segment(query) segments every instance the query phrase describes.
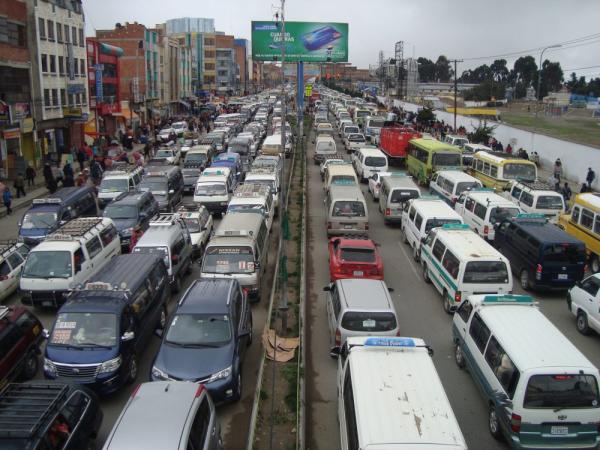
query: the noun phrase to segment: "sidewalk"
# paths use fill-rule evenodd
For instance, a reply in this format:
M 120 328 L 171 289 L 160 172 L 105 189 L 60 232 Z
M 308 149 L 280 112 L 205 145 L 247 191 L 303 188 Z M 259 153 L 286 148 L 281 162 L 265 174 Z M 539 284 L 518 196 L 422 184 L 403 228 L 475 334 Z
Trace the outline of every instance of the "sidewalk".
M 10 188 L 13 195 L 12 203 L 13 215 L 16 210 L 29 206 L 35 198 L 38 198 L 48 193 L 43 175 L 39 174 L 34 181 L 34 185 L 29 187 L 26 184 L 25 188 L 26 196 L 18 198 L 16 196 L 16 191 L 10 182 L 6 185 Z M 5 206 L 0 201 L 0 219 L 7 215 Z

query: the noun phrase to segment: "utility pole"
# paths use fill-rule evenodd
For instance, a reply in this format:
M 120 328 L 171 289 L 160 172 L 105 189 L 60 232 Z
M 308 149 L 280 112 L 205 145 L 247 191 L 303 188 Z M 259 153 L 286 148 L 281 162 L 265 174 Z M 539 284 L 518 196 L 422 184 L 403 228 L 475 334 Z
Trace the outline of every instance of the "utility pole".
M 459 62 L 463 62 L 463 60 L 459 60 L 455 59 L 450 61 L 454 63 L 454 116 L 454 123 L 453 125 L 454 131 L 456 134 L 457 124 L 457 63 Z
M 538 74 L 536 94 L 536 105 L 538 105 L 538 107 L 536 107 L 535 114 L 536 119 L 538 115 L 540 96 L 541 77 L 542 65 L 542 58 L 545 51 L 549 49 L 558 48 L 562 46 L 561 44 L 557 44 L 555 45 L 548 46 L 541 50 L 539 62 L 540 60 L 540 63 L 538 69 Z

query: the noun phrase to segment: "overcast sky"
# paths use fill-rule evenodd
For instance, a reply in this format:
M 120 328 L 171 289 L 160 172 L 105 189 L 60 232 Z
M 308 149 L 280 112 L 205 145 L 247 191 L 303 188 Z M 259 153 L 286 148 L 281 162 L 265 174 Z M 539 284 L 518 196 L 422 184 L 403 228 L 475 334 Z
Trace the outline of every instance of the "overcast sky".
M 286 0 L 286 21 L 349 22 L 349 61 L 362 69 L 376 63 L 379 50 L 384 50 L 386 57 L 393 56 L 395 42 L 405 40 L 405 56 L 412 56 L 414 50 L 416 56 L 422 56 L 435 60 L 441 53 L 450 58 L 472 58 L 518 52 L 564 42 L 598 33 L 598 38 L 584 43 L 572 44 L 546 51 L 543 58 L 561 62 L 566 78 L 573 69 L 596 66 L 588 69 L 576 70 L 579 75 L 600 76 L 600 0 L 594 0 L 323 0 Z M 151 27 L 170 18 L 187 17 L 201 17 L 214 18 L 216 29 L 238 37 L 250 39 L 250 21 L 255 20 L 271 20 L 280 0 L 83 0 L 88 36 L 93 36 L 96 29 L 112 29 L 117 22 L 136 21 Z M 490 64 L 494 58 L 466 61 L 459 65 L 458 72 L 485 63 Z M 506 57 L 510 68 L 517 56 Z M 538 60 L 540 55 L 538 50 L 530 53 Z

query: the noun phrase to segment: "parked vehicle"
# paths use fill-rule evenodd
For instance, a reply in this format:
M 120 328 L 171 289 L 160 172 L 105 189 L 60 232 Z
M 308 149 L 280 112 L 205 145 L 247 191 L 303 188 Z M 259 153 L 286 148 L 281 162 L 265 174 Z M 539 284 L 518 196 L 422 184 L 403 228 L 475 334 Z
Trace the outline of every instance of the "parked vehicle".
M 270 233 L 272 224 L 274 219 L 274 210 L 273 197 L 269 187 L 261 184 L 245 183 L 237 187 L 229 203 L 227 210 L 227 214 L 234 214 L 238 213 L 245 214 L 259 214 L 263 216 L 266 222 L 268 232 Z
M 576 318 L 576 326 L 579 332 L 585 335 L 589 335 L 593 331 L 600 334 L 600 275 L 594 274 L 581 281 L 577 281 L 567 294 L 567 305 L 570 311 Z
M 562 195 L 554 190 L 554 188 L 548 184 L 543 182 L 528 183 L 524 182 L 514 181 L 509 184 L 508 191 L 504 192 L 503 196 L 512 201 L 525 213 L 537 213 L 542 214 L 546 217 L 553 223 L 558 223 L 559 216 L 567 211 L 565 201 Z
M 463 167 L 471 167 L 474 154 L 480 151 L 488 152 L 489 153 L 494 152 L 491 148 L 481 144 L 467 143 L 462 146 L 462 159 Z
M 600 199 L 593 193 L 580 194 L 575 197 L 572 209 L 570 214 L 564 214 L 559 217 L 559 227 L 563 229 L 569 234 L 585 243 L 589 266 L 592 272 L 596 273 L 600 272 L 600 228 L 598 225 L 600 222 Z
M 192 248 L 192 258 L 199 258 L 204 254 L 204 250 L 213 231 L 213 219 L 207 208 L 203 205 L 191 204 L 186 204 L 179 208 L 178 213 L 186 225 L 190 235 Z
M 467 137 L 463 135 L 453 135 L 447 134 L 444 138 L 443 142 L 461 148 L 459 149 L 463 149 L 466 144 L 469 144 L 469 141 Z
M 203 205 L 212 213 L 217 213 L 222 214 L 226 211 L 235 185 L 237 184 L 234 179 L 229 168 L 215 168 L 216 172 L 203 173 L 198 179 L 195 189 L 193 199 L 194 203 Z
M 389 165 L 394 166 L 400 166 L 405 165 L 408 152 L 409 141 L 412 139 L 417 139 L 422 137 L 422 135 L 411 128 L 401 127 L 382 127 L 378 138 L 379 140 L 379 147 L 388 159 Z
M 7 299 L 18 288 L 23 264 L 30 250 L 28 245 L 14 241 L 0 241 L 0 301 Z
M 427 186 L 434 173 L 444 170 L 462 170 L 461 150 L 456 147 L 433 139 L 417 138 L 409 141 L 409 149 L 406 164 L 408 171 L 421 185 Z
M 214 154 L 214 148 L 212 145 L 208 145 L 196 145 L 190 148 L 185 157 L 183 164 L 183 168 L 198 168 L 201 170 L 209 166 L 211 161 Z
M 404 206 L 409 200 L 419 198 L 421 194 L 419 187 L 413 180 L 413 178 L 403 173 L 394 173 L 387 176 L 383 177 L 379 195 L 379 211 L 384 215 L 384 224 L 397 223 L 401 223 Z
M 349 163 L 342 164 L 331 164 L 327 166 L 324 188 L 325 192 L 327 192 L 331 186 L 352 186 L 359 187 L 359 183 L 353 166 Z
M 350 186 L 332 185 L 329 189 L 326 196 L 325 203 L 327 214 L 327 232 L 328 236 L 337 235 L 367 235 L 369 230 L 368 211 L 366 202 L 360 189 L 356 186 Z
M 171 167 L 159 166 L 147 166 L 145 174 L 138 190 L 143 192 L 150 191 L 157 201 L 161 212 L 173 212 L 182 200 L 183 195 L 184 183 L 183 176 L 181 170 L 178 166 Z
M 318 164 L 329 157 L 337 154 L 337 149 L 336 144 L 333 138 L 326 136 L 321 136 L 316 140 L 315 147 L 314 160 L 315 164 Z
M 384 278 L 383 262 L 375 243 L 369 239 L 362 239 L 335 237 L 329 240 L 328 248 L 330 280 L 333 282 L 339 279 L 348 278 L 363 278 L 383 280 Z
M 522 181 L 532 183 L 536 181 L 537 177 L 537 167 L 533 162 L 508 155 L 500 156 L 483 151 L 479 151 L 473 155 L 470 167 L 468 169 L 468 173 L 477 178 L 487 187 L 500 192 L 506 189 L 511 181 Z
M 153 158 L 157 160 L 161 159 L 166 161 L 168 165 L 169 164 L 174 165 L 178 165 L 180 161 L 181 156 L 179 150 L 176 146 L 171 146 L 167 147 L 162 147 L 157 150 Z
M 371 176 L 376 172 L 384 172 L 388 171 L 388 165 L 386 156 L 379 149 L 373 148 L 359 148 L 353 155 L 353 163 L 357 176 L 361 182 L 366 182 L 370 176 Z
M 123 193 L 127 193 L 136 190 L 142 178 L 142 172 L 140 167 L 136 167 L 132 168 L 127 168 L 124 170 L 114 170 L 105 172 L 99 187 L 98 188 L 98 204 L 101 209 L 105 208 L 107 204 L 114 200 Z
M 461 171 L 441 171 L 434 174 L 429 185 L 430 193 L 437 195 L 443 200 L 445 200 L 453 208 L 459 197 L 463 192 L 471 190 L 475 188 L 482 188 L 483 186 L 479 180 Z

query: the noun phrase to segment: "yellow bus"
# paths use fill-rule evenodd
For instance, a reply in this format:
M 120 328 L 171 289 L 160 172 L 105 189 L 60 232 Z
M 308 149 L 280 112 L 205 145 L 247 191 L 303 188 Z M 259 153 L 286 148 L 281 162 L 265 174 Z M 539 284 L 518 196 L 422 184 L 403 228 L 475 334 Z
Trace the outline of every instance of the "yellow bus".
M 559 227 L 563 229 L 569 234 L 585 243 L 590 268 L 593 273 L 600 272 L 600 195 L 595 193 L 583 193 L 575 196 L 574 203 L 570 214 L 564 214 L 559 217 Z
M 408 152 L 406 162 L 408 172 L 422 185 L 427 185 L 435 172 L 443 170 L 462 170 L 462 152 L 458 147 L 444 143 L 434 139 L 417 138 L 409 141 Z
M 485 186 L 496 190 L 501 191 L 509 187 L 511 181 L 535 182 L 537 177 L 537 167 L 533 162 L 522 159 L 499 156 L 483 151 L 474 153 L 471 165 L 468 171 L 471 175 L 479 179 Z

